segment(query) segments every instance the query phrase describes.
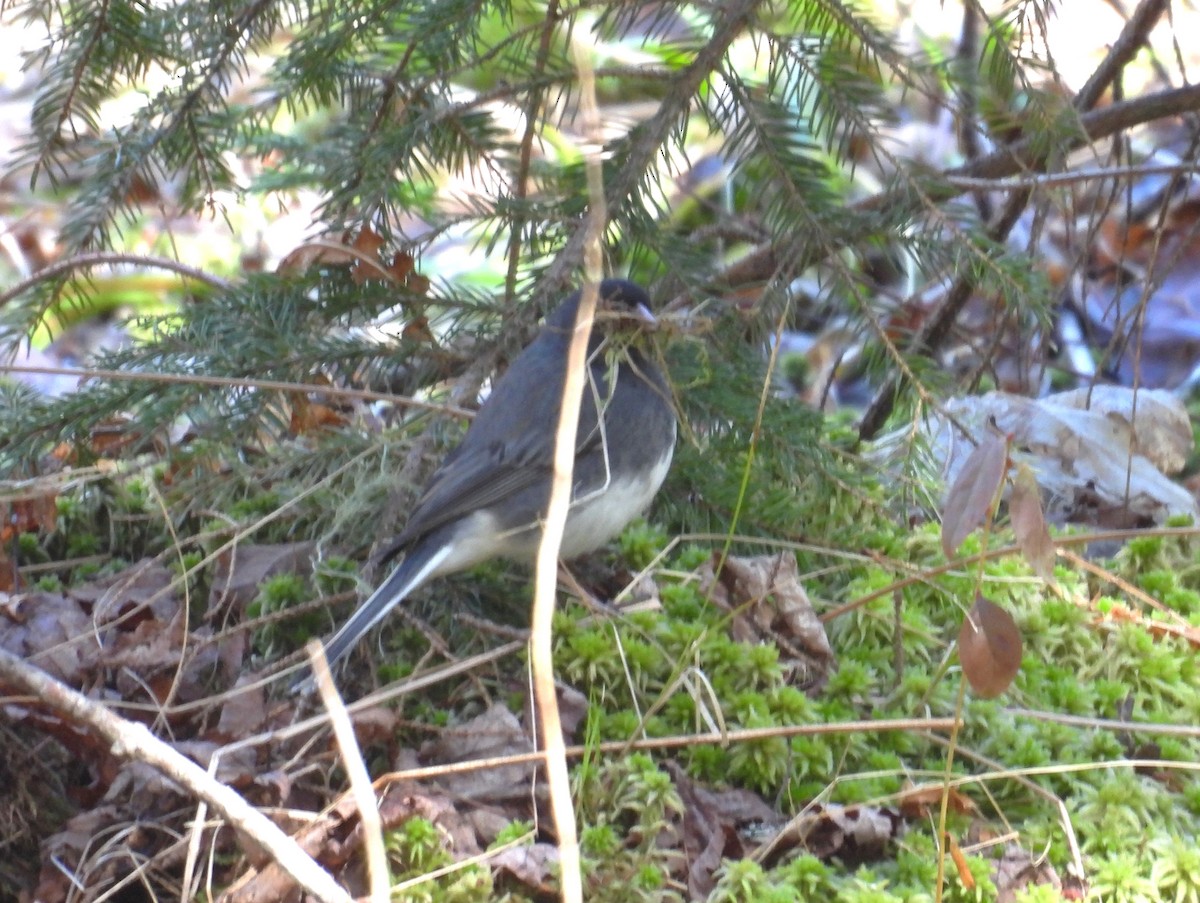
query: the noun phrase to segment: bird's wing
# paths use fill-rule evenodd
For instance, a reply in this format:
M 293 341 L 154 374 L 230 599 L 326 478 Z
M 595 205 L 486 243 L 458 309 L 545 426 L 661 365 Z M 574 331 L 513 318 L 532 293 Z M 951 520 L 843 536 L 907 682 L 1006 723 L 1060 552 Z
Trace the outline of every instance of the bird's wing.
M 405 527 L 382 556 L 387 559 L 422 535 L 479 510 L 515 496 L 539 483 L 547 485 L 553 462 L 553 447 L 561 399 L 562 377 L 543 378 L 526 367 L 518 366 L 519 357 L 496 385 L 459 446 L 446 458 L 412 512 Z M 599 340 L 593 340 L 596 346 L 588 384 L 585 388 L 576 440 L 576 457 L 603 443 L 597 412 L 606 402 L 608 366 Z M 519 512 L 532 522 L 544 500 L 531 498 L 529 512 Z M 527 354 L 547 337 L 543 336 L 527 349 Z

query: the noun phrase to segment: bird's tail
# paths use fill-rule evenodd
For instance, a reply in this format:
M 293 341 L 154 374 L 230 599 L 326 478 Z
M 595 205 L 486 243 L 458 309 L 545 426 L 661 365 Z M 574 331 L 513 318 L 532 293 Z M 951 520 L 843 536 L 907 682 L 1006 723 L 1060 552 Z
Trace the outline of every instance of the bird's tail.
M 450 550 L 444 545 L 424 553 L 419 547 L 410 552 L 365 602 L 361 604 L 330 640 L 325 643 L 325 654 L 331 668 L 351 651 L 353 647 L 397 605 L 412 592 L 424 583 L 442 562 Z M 294 685 L 293 689 L 298 689 L 309 682 L 305 679 Z

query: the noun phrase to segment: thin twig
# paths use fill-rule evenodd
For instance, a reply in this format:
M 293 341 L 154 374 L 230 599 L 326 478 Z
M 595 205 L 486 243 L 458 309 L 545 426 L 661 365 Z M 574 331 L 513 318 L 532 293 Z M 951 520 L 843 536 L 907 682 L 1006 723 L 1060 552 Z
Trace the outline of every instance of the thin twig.
M 590 207 L 583 232 L 587 277 L 575 318 L 574 330 L 569 345 L 554 450 L 552 486 L 536 562 L 536 582 L 531 622 L 530 655 L 534 693 L 559 854 L 561 895 L 564 903 L 583 903 L 581 859 L 553 666 L 553 621 L 559 552 L 570 505 L 578 427 L 588 363 L 587 353 L 598 297 L 601 268 L 601 243 L 606 221 L 606 208 L 599 160 L 592 154 L 586 160 Z M 581 104 L 587 125 L 596 123 L 595 88 L 588 55 L 593 49 L 578 40 L 573 47 L 576 67 L 580 74 Z
M 322 703 L 329 715 L 341 759 L 349 778 L 350 792 L 357 808 L 362 829 L 361 834 L 366 853 L 371 903 L 387 903 L 390 899 L 390 885 L 382 822 L 371 780 L 356 739 L 353 726 L 344 702 L 339 694 L 332 677 L 322 643 L 314 638 L 305 645 Z
M 707 42 L 689 65 L 679 72 L 654 115 L 641 124 L 630 136 L 628 151 L 620 168 L 606 187 L 604 202 L 609 210 L 620 209 L 635 190 L 648 169 L 659 156 L 663 142 L 690 106 L 703 83 L 711 77 L 735 39 L 746 29 L 761 0 L 740 0 L 729 6 Z M 587 243 L 588 227 L 586 222 L 574 231 L 547 271 L 539 290 L 548 294 L 557 293 L 569 282 L 582 261 Z
M 550 0 L 545 11 L 534 68 L 535 81 L 531 86 L 524 108 L 525 120 L 525 129 L 521 139 L 516 172 L 513 179 L 512 188 L 514 215 L 509 239 L 508 264 L 505 280 L 506 298 L 510 304 L 514 296 L 524 240 L 524 230 L 527 220 L 521 209 L 521 203 L 527 198 L 534 140 L 542 123 L 541 108 L 548 87 L 536 83 L 545 72 L 561 16 L 558 0 Z
M 1168 6 L 1168 0 L 1143 0 L 1096 71 L 1072 102 L 1075 110 L 1081 114 L 1093 107 L 1110 84 L 1143 44 L 1149 32 Z M 928 354 L 942 345 L 963 308 L 973 295 L 978 282 L 978 276 L 968 271 L 958 275 L 940 306 L 925 322 L 908 349 L 909 353 Z M 900 375 L 894 375 L 881 386 L 861 420 L 859 434 L 862 439 L 872 438 L 891 414 L 903 383 Z M 987 229 L 988 240 L 998 244 L 1003 242 L 1024 211 L 1031 195 L 1031 189 L 1021 188 L 1012 194 L 999 216 Z M 1050 152 L 1043 150 L 1036 155 L 1034 168 L 1041 168 L 1050 161 Z
M 75 376 L 83 380 L 138 381 L 217 387 L 245 388 L 292 393 L 312 393 L 327 397 L 388 402 L 402 406 L 448 414 L 469 419 L 474 417 L 474 412 L 448 403 L 430 402 L 411 397 L 376 391 L 248 377 L 227 377 L 199 374 L 130 371 L 92 368 L 58 367 L 0 363 L 0 373 L 22 373 Z
M 1173 164 L 1156 163 L 1152 164 L 1085 168 L 1053 173 L 1030 173 L 1010 178 L 997 179 L 977 178 L 962 176 L 946 176 L 945 183 L 967 190 L 1010 191 L 1022 188 L 1041 188 L 1062 187 L 1093 181 L 1140 178 L 1155 175 L 1200 175 L 1200 163 L 1194 160 L 1182 160 Z
M 772 739 L 806 736 L 903 732 L 929 734 L 952 731 L 959 722 L 954 717 L 931 717 L 925 718 L 863 720 L 818 724 L 786 725 L 758 728 L 731 729 L 697 734 L 685 734 L 637 740 L 606 741 L 595 744 L 566 746 L 563 751 L 568 758 L 603 755 L 623 755 L 635 751 L 659 752 L 703 746 L 718 746 L 722 748 Z M 460 773 L 541 762 L 545 754 L 537 751 L 409 769 L 380 776 L 375 782 L 377 788 L 386 783 L 422 780 Z
M 0 294 L 0 306 L 5 306 L 11 300 L 39 284 L 77 270 L 112 264 L 131 264 L 149 268 L 168 270 L 197 281 L 205 283 L 219 290 L 226 291 L 233 289 L 232 283 L 220 277 L 168 257 L 120 252 L 89 252 L 73 255 L 48 265 Z
M 351 903 L 352 897 L 293 840 L 231 788 L 215 780 L 200 767 L 154 736 L 145 725 L 120 718 L 102 705 L 65 685 L 6 651 L 0 648 L 0 679 L 35 697 L 40 703 L 59 713 L 72 723 L 85 725 L 111 744 L 111 753 L 119 759 L 146 763 L 215 809 L 236 828 L 255 840 L 300 886 L 320 900 L 335 903 Z

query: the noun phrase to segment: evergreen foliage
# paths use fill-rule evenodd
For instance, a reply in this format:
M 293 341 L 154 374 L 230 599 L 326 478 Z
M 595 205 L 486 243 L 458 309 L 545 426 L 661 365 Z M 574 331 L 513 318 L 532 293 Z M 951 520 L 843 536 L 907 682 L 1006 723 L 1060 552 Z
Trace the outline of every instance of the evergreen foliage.
M 965 244 L 960 229 L 933 237 L 919 220 L 932 215 L 899 160 L 888 165 L 898 185 L 913 188 L 886 210 L 852 214 L 857 142 L 886 155 L 875 136 L 888 118 L 888 85 L 930 94 L 945 72 L 937 59 L 901 54 L 867 8 L 825 0 L 765 6 L 748 2 L 714 7 L 367 1 L 350 9 L 330 3 L 176 4 L 163 7 L 87 1 L 25 11 L 47 30 L 47 43 L 36 61 L 46 71 L 21 163 L 37 186 L 52 182 L 71 201 L 60 232 L 68 251 L 123 249 L 134 229 L 164 207 L 169 216 L 229 216 L 235 204 L 267 205 L 300 190 L 319 194 L 319 232 L 338 242 L 370 230 L 394 253 L 412 255 L 431 292 L 347 280 L 346 267 L 319 260 L 305 272 L 241 277 L 230 287 L 189 291 L 179 309 L 140 326 L 146 340 L 99 363 L 105 369 L 319 385 L 360 385 L 418 396 L 462 373 L 475 386 L 525 338 L 539 311 L 578 279 L 579 243 L 587 202 L 572 42 L 589 44 L 607 109 L 643 106 L 632 129 L 615 129 L 605 143 L 606 266 L 658 287 L 661 297 L 687 292 L 707 330 L 675 345 L 669 361 L 702 456 L 743 457 L 755 426 L 767 337 L 806 316 L 795 294 L 796 280 L 815 263 L 819 297 L 799 300 L 852 310 L 861 330 L 873 328 L 865 263 L 881 249 L 936 273 L 970 258 L 982 270 L 994 256 Z M 186 422 L 189 446 L 244 464 L 244 449 L 272 446 L 270 458 L 326 450 L 326 474 L 337 469 L 355 438 L 295 435 L 288 392 L 131 378 L 94 384 L 66 400 L 44 403 L 18 399 L 4 407 L 4 462 L 12 473 L 24 472 L 59 438 L 70 438 L 83 450 L 96 423 L 127 417 L 140 437 Z M 772 402 L 741 530 L 791 533 L 800 516 L 790 488 L 799 477 L 795 449 L 814 442 L 815 417 Z M 754 244 L 772 246 L 775 263 L 754 316 L 705 301 L 728 264 L 754 247 L 735 225 L 752 222 Z M 3 311 L 9 338 L 61 321 L 61 304 L 89 296 L 85 271 L 41 282 Z M 1021 71 L 1007 24 L 997 21 L 988 55 L 992 82 Z M 368 324 L 409 322 L 427 316 L 437 338 L 384 343 L 362 331 Z M 720 487 L 692 487 L 717 502 L 712 512 L 675 508 L 689 526 L 725 524 L 736 503 Z M 488 263 L 468 281 L 447 270 L 451 242 Z M 733 191 L 725 200 L 688 181 L 714 169 Z M 1018 312 L 1039 297 L 1026 281 L 1007 293 Z M 675 485 L 695 479 L 685 456 Z M 107 113 L 123 97 L 124 122 Z
M 197 268 L 162 307 L 141 314 L 134 343 L 95 362 L 103 376 L 58 399 L 0 381 L 0 478 L 40 475 L 59 454 L 76 467 L 118 459 L 146 483 L 95 484 L 61 503 L 63 521 L 84 520 L 117 495 L 116 511 L 144 516 L 159 501 L 191 538 L 219 514 L 227 531 L 256 525 L 255 541 L 319 538 L 340 554 L 325 582 L 344 590 L 360 552 L 398 527 L 414 490 L 462 428 L 462 412 L 562 295 L 581 280 L 589 151 L 603 146 L 605 271 L 647 284 L 665 308 L 662 348 L 685 427 L 671 475 L 654 513 L 670 532 L 710 532 L 803 543 L 813 572 L 828 566 L 810 550 L 820 543 L 932 570 L 942 563 L 932 532 L 882 527 L 879 506 L 893 503 L 850 454 L 855 436 L 784 393 L 767 365 L 783 330 L 834 321 L 866 346 L 852 365 L 872 387 L 885 377 L 946 386 L 956 375 L 920 357 L 929 304 L 889 305 L 884 279 L 959 301 L 986 297 L 1016 335 L 1046 332 L 1056 293 L 1028 255 L 1014 250 L 1000 218 L 896 141 L 895 101 L 981 117 L 962 126 L 1021 146 L 1020 165 L 1057 166 L 1082 135 L 1078 110 L 1033 77 L 1050 2 L 1007 3 L 993 18 L 969 3 L 981 31 L 977 59 L 951 59 L 935 45 L 913 53 L 872 5 L 856 0 L 737 0 L 709 5 L 538 0 L 183 0 L 158 5 L 129 0 L 26 1 L 19 9 L 46 40 L 29 64 L 42 70 L 30 133 L 15 170 L 67 202 L 58 230 L 64 259 L 79 259 L 0 305 L 0 340 L 14 346 L 61 327 L 97 297 L 84 254 L 151 250 Z M 692 657 L 715 675 L 722 717 L 740 728 L 954 708 L 950 681 L 932 678 L 975 577 L 930 590 L 900 615 L 884 597 L 830 626 L 842 663 L 822 701 L 786 685 L 775 646 L 736 643 L 722 634 L 728 620 L 685 579 L 662 581 L 663 618 L 631 619 L 620 634 L 566 616 L 556 634 L 567 679 L 635 688 L 647 712 Z M 1181 642 L 1154 658 L 1135 628 L 1111 630 L 1120 656 L 1077 635 L 1077 609 L 1047 606 L 1031 593 L 1012 602 L 1049 651 L 1024 669 L 1020 693 L 1044 678 L 1063 711 L 1120 713 L 1116 689 L 1132 686 L 1148 704 L 1182 683 L 1181 710 L 1196 711 L 1195 674 Z M 921 741 L 901 732 L 875 747 L 872 738 L 765 740 L 733 747 L 701 746 L 681 757 L 695 778 L 755 788 L 796 809 L 820 794 L 838 769 L 889 772 L 844 794 L 851 799 L 896 793 Z M 239 241 L 254 230 L 244 211 L 286 207 L 299 195 L 318 197 L 312 243 L 271 273 L 176 241 L 175 223 L 224 219 Z M 1194 854 L 1177 837 L 1195 836 L 1195 804 L 1155 840 L 1165 863 L 1140 871 L 1096 832 L 1086 852 L 1105 861 L 1104 887 L 1200 888 Z M 1076 750 L 1053 725 L 1028 734 L 994 703 L 975 702 L 966 743 L 1029 767 L 1120 750 Z M 646 847 L 613 858 L 616 828 L 600 819 L 584 836 L 584 855 L 635 876 L 647 899 L 667 899 L 654 831 L 680 807 L 666 796 L 644 809 Z M 621 700 L 594 703 L 590 716 L 601 739 L 686 731 L 697 724 L 697 702 L 677 693 L 643 724 Z M 921 833 L 882 878 L 866 869 L 837 881 L 862 885 L 845 899 L 895 899 L 885 885 L 929 887 L 934 857 Z M 1133 772 L 1102 780 L 1077 803 L 1100 819 L 1112 803 L 1163 821 L 1162 794 Z M 584 806 L 667 784 L 649 756 L 609 762 L 584 787 Z M 778 873 L 753 862 L 727 862 L 712 899 L 770 899 Z M 859 598 L 897 578 L 885 566 L 862 562 L 826 569 L 825 598 Z M 397 870 L 416 873 L 440 863 L 427 823 L 413 823 L 388 849 Z M 594 66 L 604 129 L 592 135 L 580 111 L 579 48 Z M 828 897 L 836 879 L 823 863 L 801 856 L 780 879 Z M 306 587 L 280 579 L 252 603 L 254 617 L 294 604 Z M 162 547 L 123 523 L 111 529 L 109 554 L 133 556 Z M 628 558 L 654 559 L 659 550 L 652 527 L 627 531 Z M 255 636 L 258 651 L 273 656 L 300 639 L 272 625 Z M 709 550 L 688 546 L 664 560 L 688 575 Z M 482 899 L 493 891 L 485 869 L 461 879 Z M 1163 566 L 1162 592 L 1196 595 Z M 1012 807 L 1038 805 L 1027 792 L 1008 790 Z M 986 379 L 986 354 L 963 383 Z M 1116 823 L 1109 834 L 1125 840 L 1138 826 Z M 1075 674 L 1088 667 L 1098 680 L 1081 688 Z M 1079 796 L 1064 778 L 1056 793 Z

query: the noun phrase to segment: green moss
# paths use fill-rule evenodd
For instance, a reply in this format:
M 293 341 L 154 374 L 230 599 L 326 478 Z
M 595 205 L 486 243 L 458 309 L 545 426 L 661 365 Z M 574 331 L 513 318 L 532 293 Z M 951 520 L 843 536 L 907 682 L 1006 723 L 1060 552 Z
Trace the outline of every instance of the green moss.
M 691 584 L 668 584 L 660 588 L 660 596 L 664 611 L 668 617 L 685 621 L 693 620 L 699 618 L 705 610 L 706 604 L 703 598 Z
M 385 848 L 387 852 L 392 884 L 411 879 L 422 879 L 393 898 L 408 901 L 427 901 L 431 903 L 486 903 L 493 898 L 494 888 L 490 869 L 481 865 L 468 865 L 451 871 L 442 877 L 430 879 L 424 878 L 431 872 L 452 862 L 451 854 L 445 846 L 443 833 L 436 825 L 424 818 L 413 817 L 385 835 Z
M 581 849 L 584 856 L 601 858 L 612 857 L 621 847 L 620 839 L 613 825 L 609 824 L 587 826 L 581 831 L 580 838 Z
M 623 531 L 619 539 L 621 552 L 631 566 L 639 570 L 649 566 L 662 548 L 666 545 L 668 538 L 662 527 L 640 520 L 629 526 Z
M 305 578 L 295 574 L 280 574 L 269 578 L 260 584 L 257 596 L 247 607 L 247 615 L 252 618 L 265 617 L 272 614 L 283 612 L 312 598 L 312 592 Z M 264 625 L 255 631 L 253 640 L 256 650 L 267 655 L 278 645 L 282 648 L 294 648 L 303 644 L 307 638 L 320 632 L 325 627 L 321 615 L 314 612 L 302 617 L 298 616 L 273 621 Z
M 718 873 L 718 882 L 708 899 L 708 903 L 743 903 L 750 900 L 760 900 L 768 890 L 769 886 L 764 869 L 757 863 L 750 860 L 737 860 L 724 863 Z
M 682 572 L 659 577 L 662 612 L 599 628 L 567 625 L 558 654 L 580 653 L 577 662 L 563 661 L 563 670 L 607 676 L 603 715 L 599 723 L 606 738 L 633 737 L 641 721 L 628 706 L 631 692 L 642 711 L 655 707 L 652 732 L 679 733 L 710 730 L 717 713 L 730 729 L 953 713 L 957 694 L 957 667 L 936 676 L 976 589 L 977 573 L 954 573 L 906 589 L 898 617 L 890 591 L 826 625 L 839 663 L 814 699 L 787 684 L 788 664 L 772 644 L 741 644 L 731 637 L 728 615 L 712 606 Z M 1013 702 L 1046 711 L 1097 717 L 1187 721 L 1196 706 L 1200 674 L 1188 647 L 1128 619 L 1105 620 L 1080 599 L 1095 597 L 1067 568 L 1060 569 L 1061 596 L 1047 593 L 1016 556 L 984 564 L 983 582 L 988 596 L 1014 615 L 1026 644 L 1020 673 L 1007 695 L 988 701 L 968 696 L 960 745 L 1014 769 L 1049 770 L 1034 780 L 1062 796 L 1089 858 L 1104 858 L 1114 881 L 1122 864 L 1113 854 L 1141 847 L 1155 830 L 1196 831 L 1200 791 L 1190 776 L 1178 776 L 1175 794 L 1148 776 L 1101 766 L 1130 755 L 1119 733 L 1018 717 L 1008 708 Z M 694 778 L 713 784 L 748 787 L 794 811 L 819 796 L 843 803 L 884 799 L 899 792 L 906 774 L 942 772 L 945 751 L 908 732 L 844 735 L 801 735 L 695 748 L 676 754 Z M 726 863 L 711 899 L 806 899 L 848 900 L 930 900 L 936 856 L 928 826 L 911 822 L 902 850 L 889 851 L 879 863 L 854 873 L 804 857 L 767 869 L 747 863 Z M 1070 856 L 1056 809 L 1016 780 L 991 780 L 985 793 L 969 784 L 965 789 L 989 818 L 995 806 L 1017 828 L 1026 847 L 1044 849 L 1060 868 Z M 1182 590 L 1171 558 L 1182 545 L 1154 543 L 1122 558 L 1122 566 L 1164 555 L 1163 566 L 1145 575 L 1143 586 L 1160 594 L 1176 594 L 1181 609 L 1196 605 L 1192 590 Z M 901 575 L 877 564 L 866 564 L 841 572 L 838 599 L 855 599 L 887 587 Z M 924 529 L 890 538 L 906 554 L 906 568 L 932 567 L 942 560 L 935 530 Z M 988 858 L 967 857 L 976 887 L 968 891 L 950 868 L 946 900 L 994 899 Z M 1163 757 L 1192 762 L 1200 752 L 1191 738 L 1172 738 L 1160 747 Z M 621 649 L 633 675 L 612 675 Z M 1083 772 L 1055 772 L 1057 765 L 1097 763 Z M 966 816 L 952 816 L 950 829 L 961 836 L 968 826 Z M 964 776 L 978 770 L 964 757 L 954 770 Z M 707 559 L 684 546 L 676 558 Z M 675 685 L 680 674 L 705 677 Z M 1131 604 L 1116 597 L 1103 609 Z M 668 700 L 655 696 L 674 685 Z
M 329 556 L 322 559 L 317 566 L 314 581 L 317 592 L 326 596 L 354 590 L 358 582 L 359 564 L 351 559 L 340 556 Z
M 266 491 L 247 496 L 230 504 L 228 512 L 229 516 L 239 521 L 246 522 L 252 522 L 272 514 L 279 508 L 283 501 L 278 493 L 274 491 Z
M 511 822 L 499 831 L 494 841 L 489 845 L 489 849 L 496 849 L 518 841 L 531 841 L 535 831 L 535 827 L 532 823 L 518 820 Z
M 1196 845 L 1194 837 L 1184 838 L 1173 835 L 1156 839 L 1152 846 L 1152 863 L 1150 879 L 1158 895 L 1157 899 L 1174 901 L 1178 903 L 1200 903 L 1200 850 Z
M 39 535 L 35 533 L 20 533 L 17 539 L 17 553 L 22 564 L 41 563 L 48 561 L 49 557 L 43 549 Z
M 1039 884 L 1025 887 L 1016 891 L 1013 903 L 1062 903 L 1062 893 L 1051 884 Z
M 1095 899 L 1113 903 L 1148 903 L 1159 899 L 1149 872 L 1149 864 L 1139 856 L 1132 853 L 1113 853 L 1094 859 L 1091 875 L 1090 895 Z

